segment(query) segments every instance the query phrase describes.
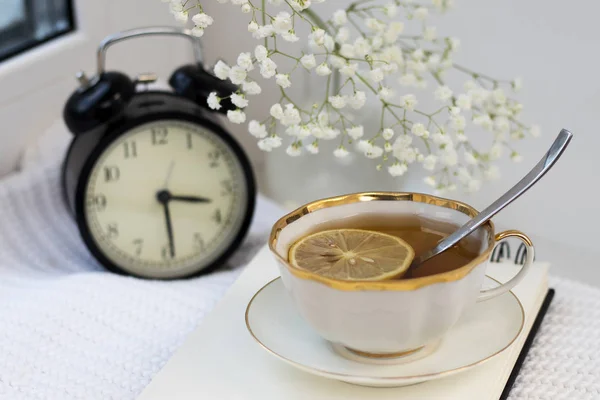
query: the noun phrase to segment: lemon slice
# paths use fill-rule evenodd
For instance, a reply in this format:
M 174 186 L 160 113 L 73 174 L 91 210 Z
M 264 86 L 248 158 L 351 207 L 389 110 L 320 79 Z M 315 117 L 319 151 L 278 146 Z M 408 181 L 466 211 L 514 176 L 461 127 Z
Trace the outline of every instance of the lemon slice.
M 305 237 L 293 244 L 289 252 L 289 259 L 292 265 L 325 277 L 341 280 L 384 280 L 401 276 L 408 268 L 414 257 L 414 251 L 410 245 L 400 238 L 380 232 L 356 229 L 334 229 L 315 233 Z

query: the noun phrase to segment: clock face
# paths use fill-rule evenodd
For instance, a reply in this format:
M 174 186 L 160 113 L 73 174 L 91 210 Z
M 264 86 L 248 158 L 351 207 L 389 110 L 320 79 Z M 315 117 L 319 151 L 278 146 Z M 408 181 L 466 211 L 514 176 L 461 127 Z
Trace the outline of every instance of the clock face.
M 104 150 L 92 168 L 85 191 L 84 213 L 89 231 L 97 248 L 113 264 L 124 271 L 140 276 L 158 278 L 187 276 L 206 268 L 230 248 L 237 238 L 249 212 L 248 185 L 242 163 L 229 144 L 212 131 L 198 124 L 181 120 L 162 120 L 141 125 L 121 135 Z

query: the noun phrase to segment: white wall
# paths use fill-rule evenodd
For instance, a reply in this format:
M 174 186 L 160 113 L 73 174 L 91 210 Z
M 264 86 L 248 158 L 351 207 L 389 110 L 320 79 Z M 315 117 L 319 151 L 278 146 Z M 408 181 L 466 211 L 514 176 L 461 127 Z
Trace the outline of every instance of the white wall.
M 0 64 L 0 176 L 9 172 L 17 166 L 23 147 L 50 126 L 57 119 L 62 117 L 62 106 L 77 85 L 73 75 L 82 68 L 91 76 L 95 73 L 95 52 L 97 46 L 104 36 L 120 30 L 149 25 L 175 25 L 174 21 L 168 10 L 168 5 L 159 1 L 131 0 L 104 0 L 100 1 L 76 0 L 75 7 L 79 29 L 75 32 L 8 60 Z M 119 69 L 132 74 L 153 71 L 167 79 L 171 71 L 191 58 L 189 43 L 168 39 L 144 39 L 122 44 L 109 51 L 107 67 Z
M 600 285 L 600 269 L 595 268 L 595 262 L 600 253 L 596 244 L 598 217 L 594 160 L 600 148 L 600 134 L 595 131 L 598 121 L 597 110 L 600 105 L 600 85 L 597 78 L 600 57 L 597 51 L 600 27 L 597 22 L 600 6 L 599 2 L 576 0 L 565 2 L 542 0 L 519 1 L 515 0 L 456 0 L 457 7 L 438 22 L 438 32 L 459 37 L 462 43 L 457 61 L 494 76 L 509 78 L 522 75 L 525 85 L 519 96 L 525 106 L 524 117 L 543 126 L 543 136 L 536 140 L 528 140 L 519 146 L 525 160 L 519 164 L 501 163 L 502 179 L 486 186 L 481 192 L 470 196 L 459 194 L 454 195 L 479 208 L 484 207 L 520 179 L 540 158 L 561 128 L 569 129 L 576 134 L 571 146 L 556 167 L 529 192 L 494 219 L 500 227 L 518 228 L 532 235 L 538 245 L 538 259 L 553 261 L 557 273 Z M 240 50 L 247 50 L 257 43 L 245 32 L 246 17 L 228 7 L 213 4 L 210 10 L 223 25 L 216 27 L 206 45 L 209 58 L 222 57 L 232 61 Z M 402 185 L 402 189 L 428 191 L 421 183 L 421 177 L 414 177 Z M 245 139 L 257 165 L 264 163 L 264 154 L 258 153 L 254 141 Z M 321 9 L 333 10 L 349 2 L 342 0 L 330 0 Z M 273 96 L 254 112 L 259 113 L 274 101 Z M 240 129 L 241 138 L 249 137 Z M 226 18 L 232 23 L 223 23 Z

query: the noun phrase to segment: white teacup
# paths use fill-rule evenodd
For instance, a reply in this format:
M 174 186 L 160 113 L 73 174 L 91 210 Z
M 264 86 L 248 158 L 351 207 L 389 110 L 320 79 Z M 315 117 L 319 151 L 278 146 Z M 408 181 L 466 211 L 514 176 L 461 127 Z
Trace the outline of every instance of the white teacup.
M 271 235 L 269 245 L 279 264 L 282 280 L 301 316 L 317 333 L 330 342 L 343 346 L 357 354 L 370 357 L 395 357 L 411 353 L 440 339 L 458 320 L 468 307 L 478 301 L 490 299 L 509 291 L 523 278 L 533 261 L 534 251 L 530 238 L 517 231 L 507 231 L 495 235 L 493 223 L 489 222 L 469 236 L 470 243 L 479 255 L 465 266 L 446 272 L 417 278 L 382 281 L 347 281 L 328 278 L 295 267 L 288 262 L 288 252 L 291 245 L 301 238 L 316 231 L 333 228 L 342 224 L 344 218 L 384 214 L 413 216 L 460 226 L 477 214 L 476 210 L 464 203 L 417 193 L 395 193 L 377 192 L 353 194 L 320 200 L 308 204 L 285 216 L 275 223 Z M 507 282 L 493 289 L 481 290 L 487 264 L 496 243 L 508 237 L 516 237 L 525 244 L 527 251 L 526 261 L 517 275 Z

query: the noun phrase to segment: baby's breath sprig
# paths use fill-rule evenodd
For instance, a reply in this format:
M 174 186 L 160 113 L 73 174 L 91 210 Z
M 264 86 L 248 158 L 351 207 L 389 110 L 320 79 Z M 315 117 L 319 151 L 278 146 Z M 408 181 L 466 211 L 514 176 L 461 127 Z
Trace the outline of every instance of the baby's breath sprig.
M 414 1 L 410 0 L 357 0 L 336 11 L 327 19 L 315 12 L 311 6 L 326 0 L 216 0 L 220 3 L 230 3 L 249 16 L 247 31 L 259 43 L 250 51 L 241 53 L 233 66 L 220 61 L 213 67 L 216 76 L 240 86 L 240 90 L 228 96 L 237 109 L 228 111 L 227 116 L 232 123 L 245 123 L 249 97 L 259 95 L 262 90 L 258 82 L 249 77 L 253 70 L 265 80 L 274 80 L 280 91 L 279 101 L 272 105 L 265 119 L 248 121 L 248 132 L 258 139 L 258 148 L 268 152 L 284 146 L 290 156 L 319 153 L 321 142 L 336 140 L 338 144 L 333 153 L 334 157 L 345 157 L 352 151 L 360 152 L 366 157 L 377 160 L 376 169 L 385 169 L 393 176 L 403 176 L 412 165 L 419 165 L 428 173 L 424 181 L 440 193 L 456 190 L 458 186 L 468 191 L 478 191 L 483 181 L 497 178 L 500 172 L 494 162 L 507 153 L 514 162 L 522 160 L 512 143 L 528 136 L 539 137 L 539 127 L 520 121 L 522 105 L 511 96 L 521 88 L 521 79 L 499 80 L 455 63 L 452 58 L 461 44 L 457 38 L 440 36 L 435 27 L 428 24 L 430 13 L 445 13 L 452 6 L 453 0 Z M 191 33 L 200 37 L 214 20 L 202 10 L 201 0 L 162 0 L 168 2 L 177 21 L 187 22 L 191 13 L 194 26 Z M 298 104 L 288 90 L 294 83 L 293 72 L 301 68 L 323 78 L 323 92 L 315 93 L 311 107 Z M 380 107 L 380 122 L 376 132 L 367 132 L 364 126 L 357 124 L 354 116 L 367 102 L 376 101 Z M 430 86 L 438 105 L 433 111 L 422 110 L 415 92 Z M 310 52 L 291 53 L 287 44 L 301 40 L 296 32 L 301 23 L 307 25 L 311 31 L 304 39 Z M 465 133 L 485 131 L 491 142 L 487 148 L 476 147 Z M 467 77 L 462 88 L 450 88 L 445 78 L 452 71 Z M 222 99 L 213 92 L 208 99 L 209 108 L 219 109 Z M 291 69 L 282 68 L 284 58 L 292 63 Z

